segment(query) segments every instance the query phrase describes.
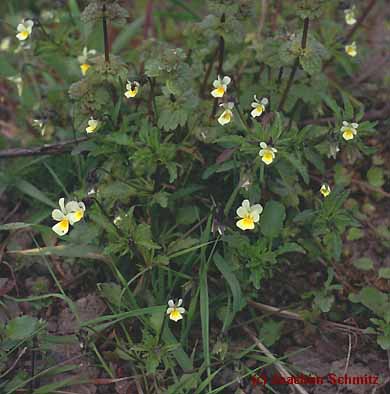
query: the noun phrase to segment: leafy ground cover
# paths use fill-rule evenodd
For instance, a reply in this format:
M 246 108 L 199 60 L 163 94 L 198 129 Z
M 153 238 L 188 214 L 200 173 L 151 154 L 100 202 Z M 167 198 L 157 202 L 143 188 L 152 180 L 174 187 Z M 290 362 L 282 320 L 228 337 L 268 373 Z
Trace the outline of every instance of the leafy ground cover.
M 50 2 L 44 0 L 17 2 L 9 0 L 1 4 L 0 89 L 0 392 L 63 393 L 286 393 L 386 393 L 390 386 L 390 246 L 388 138 L 389 97 L 388 10 L 384 1 L 253 1 L 249 0 L 165 1 L 74 0 Z M 325 379 L 321 382 L 282 384 L 282 380 L 296 376 Z M 347 382 L 345 375 L 357 378 Z

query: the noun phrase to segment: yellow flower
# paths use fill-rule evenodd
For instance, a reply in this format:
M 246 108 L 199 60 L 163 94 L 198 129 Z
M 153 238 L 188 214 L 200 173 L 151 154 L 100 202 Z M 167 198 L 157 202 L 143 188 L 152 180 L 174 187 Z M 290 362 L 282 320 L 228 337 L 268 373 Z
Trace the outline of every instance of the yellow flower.
M 55 224 L 52 228 L 55 233 L 62 236 L 68 233 L 69 229 L 69 225 L 73 225 L 84 217 L 85 207 L 84 203 L 75 201 L 70 201 L 65 206 L 65 199 L 61 198 L 59 201 L 59 205 L 60 209 L 54 209 L 52 212 L 52 218 L 60 223 Z
M 256 96 L 257 95 L 254 95 L 254 99 L 255 101 L 251 103 L 252 108 L 255 108 L 251 111 L 251 115 L 254 119 L 255 118 L 262 115 L 262 114 L 265 110 L 266 105 L 268 104 L 268 100 L 267 98 L 263 98 L 259 101 Z
M 88 120 L 88 126 L 86 128 L 86 132 L 88 133 L 92 133 L 96 131 L 100 125 L 100 123 L 97 119 L 96 121 L 91 115 L 89 122 Z
M 349 56 L 354 57 L 357 55 L 357 49 L 356 42 L 352 42 L 352 44 L 348 45 L 345 46 L 345 51 Z
M 239 207 L 236 212 L 241 219 L 236 222 L 237 227 L 243 230 L 250 230 L 254 229 L 255 225 L 260 219 L 260 215 L 263 211 L 263 207 L 259 204 L 254 204 L 256 205 L 251 206 L 249 200 L 245 199 L 242 203 L 242 206 Z
M 32 20 L 25 20 L 27 21 L 22 21 L 17 27 L 17 31 L 18 33 L 16 35 L 17 39 L 21 41 L 26 41 L 24 40 L 28 39 L 32 32 L 32 30 L 34 23 Z
M 227 103 L 223 103 L 219 105 L 224 108 L 224 110 L 218 119 L 218 122 L 222 125 L 229 124 L 227 123 L 231 122 L 233 115 L 232 109 L 234 108 L 234 104 L 233 102 L 229 102 Z
M 357 128 L 359 127 L 358 123 L 348 123 L 350 122 L 343 121 L 343 126 L 340 131 L 343 133 L 342 135 L 344 139 L 348 141 L 349 140 L 353 139 L 354 137 L 357 133 Z
M 260 145 L 261 149 L 262 148 L 259 152 L 261 159 L 264 163 L 268 165 L 272 163 L 275 158 L 275 154 L 277 151 L 278 150 L 268 145 L 264 142 L 261 142 Z
M 179 299 L 177 304 L 172 300 L 168 300 L 168 307 L 166 312 L 169 316 L 170 320 L 172 320 L 176 322 L 182 319 L 184 317 L 182 316 L 185 312 L 185 308 L 181 307 L 183 300 Z
M 80 65 L 81 72 L 84 77 L 91 66 L 87 63 L 84 63 Z
M 325 197 L 327 197 L 331 192 L 330 186 L 326 183 L 325 183 L 321 186 L 320 190 L 321 194 Z
M 140 84 L 136 81 L 127 81 L 126 90 L 127 91 L 123 94 L 127 97 L 125 98 L 132 98 L 136 96 L 138 92 Z
M 92 49 L 90 50 L 89 51 L 87 47 L 85 47 L 84 46 L 82 55 L 78 56 L 78 61 L 80 64 L 80 69 L 83 76 L 85 76 L 87 72 L 90 68 L 91 66 L 88 61 L 90 57 L 96 55 L 96 50 Z
M 231 78 L 227 76 L 225 76 L 222 80 L 218 74 L 218 76 L 217 80 L 214 80 L 213 85 L 215 89 L 212 90 L 211 95 L 214 97 L 218 98 L 223 97 L 226 91 L 227 91 L 227 87 L 230 83 L 231 82 Z
M 345 20 L 348 25 L 354 25 L 357 21 L 355 15 L 355 7 L 353 6 L 352 8 L 344 10 L 345 16 Z

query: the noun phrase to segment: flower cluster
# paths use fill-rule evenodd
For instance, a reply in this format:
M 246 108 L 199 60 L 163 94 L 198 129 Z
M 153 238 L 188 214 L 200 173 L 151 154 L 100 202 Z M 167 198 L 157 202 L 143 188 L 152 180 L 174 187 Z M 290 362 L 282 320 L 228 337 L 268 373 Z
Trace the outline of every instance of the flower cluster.
M 214 80 L 213 85 L 214 89 L 211 91 L 211 95 L 216 98 L 223 98 L 231 81 L 231 77 L 225 75 L 222 79 L 218 74 L 217 80 Z M 233 115 L 234 102 L 226 101 L 218 105 L 223 108 L 223 110 L 218 117 L 218 121 L 222 126 L 231 122 Z M 263 98 L 259 101 L 256 95 L 254 95 L 254 100 L 251 104 L 252 110 L 250 115 L 254 118 L 261 116 L 265 110 L 269 102 L 267 98 Z
M 53 231 L 60 236 L 67 234 L 69 230 L 69 225 L 73 225 L 78 222 L 84 217 L 85 207 L 84 202 L 70 201 L 65 205 L 65 199 L 60 197 L 59 204 L 60 209 L 54 209 L 52 212 L 52 218 L 59 223 L 52 227 Z
M 355 11 L 356 11 L 355 6 L 351 7 L 351 8 L 344 10 L 345 16 L 345 21 L 348 25 L 352 26 L 352 25 L 356 24 L 357 20 L 356 18 Z M 345 51 L 349 56 L 354 57 L 357 55 L 357 47 L 356 42 L 352 42 L 352 43 L 345 46 Z

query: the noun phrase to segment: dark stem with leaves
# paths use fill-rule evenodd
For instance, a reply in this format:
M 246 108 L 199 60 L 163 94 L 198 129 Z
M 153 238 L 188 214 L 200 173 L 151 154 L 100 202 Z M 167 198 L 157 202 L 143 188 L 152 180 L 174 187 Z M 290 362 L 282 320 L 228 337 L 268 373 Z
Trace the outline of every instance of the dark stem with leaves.
M 219 36 L 218 54 L 218 58 L 217 75 L 218 77 L 218 75 L 222 77 L 223 70 L 223 66 L 225 47 L 225 42 L 223 36 Z M 218 103 L 218 98 L 215 98 L 214 101 L 212 113 L 211 117 L 214 117 L 217 111 Z M 225 23 L 225 18 L 226 20 L 225 14 L 222 14 L 221 19 L 221 23 Z
M 46 144 L 42 146 L 30 148 L 14 148 L 2 150 L 0 152 L 0 159 L 4 159 L 11 158 L 31 156 L 52 155 L 62 154 L 68 152 L 73 149 L 73 146 L 81 142 L 88 140 L 88 137 L 82 137 L 72 140 L 65 141 L 58 143 L 50 144 Z
M 108 64 L 110 61 L 110 53 L 109 46 L 108 33 L 106 15 L 106 6 L 107 5 L 103 4 L 102 13 L 103 13 L 102 20 L 103 29 L 104 41 L 105 60 Z
M 299 55 L 295 60 L 294 64 L 289 77 L 286 87 L 284 91 L 280 102 L 277 110 L 282 111 L 286 100 L 294 79 L 296 73 L 299 66 Z M 302 54 L 306 48 L 309 25 L 309 18 L 305 18 L 304 20 L 304 24 L 301 43 L 301 48 Z

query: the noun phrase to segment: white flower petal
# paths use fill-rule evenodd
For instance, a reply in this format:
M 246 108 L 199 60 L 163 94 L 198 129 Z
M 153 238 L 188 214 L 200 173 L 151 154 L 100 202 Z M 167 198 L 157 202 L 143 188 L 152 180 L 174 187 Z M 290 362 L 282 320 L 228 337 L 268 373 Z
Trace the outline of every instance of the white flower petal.
M 222 80 L 222 84 L 226 85 L 230 84 L 231 80 L 231 79 L 229 76 L 225 76 Z
M 250 206 L 250 201 L 248 199 L 244 199 L 246 200 L 243 200 L 242 205 L 242 207 L 246 208 L 249 212 Z
M 65 211 L 68 213 L 77 211 L 81 208 L 79 208 L 79 203 L 76 201 L 69 201 L 65 206 Z
M 252 206 L 250 210 L 250 211 L 253 215 L 254 213 L 261 214 L 263 210 L 263 208 L 261 204 L 256 204 Z
M 260 147 L 264 149 L 268 148 L 267 147 L 267 144 L 264 142 L 260 142 Z
M 65 214 L 66 214 L 65 205 L 65 198 L 60 198 L 59 200 L 59 204 L 61 211 Z
M 174 301 L 172 299 L 168 301 L 168 303 L 169 307 L 173 308 L 175 305 Z
M 237 216 L 241 218 L 244 218 L 248 213 L 248 209 L 242 206 L 240 207 L 236 210 L 236 212 Z
M 64 219 L 65 217 L 64 213 L 60 210 L 58 209 L 54 209 L 52 212 L 52 218 L 57 221 L 60 221 Z
M 178 307 L 182 305 L 183 301 L 183 299 L 179 299 L 177 305 Z

